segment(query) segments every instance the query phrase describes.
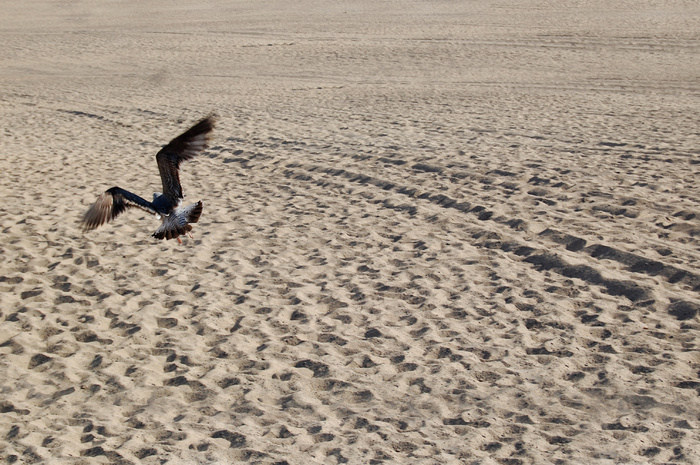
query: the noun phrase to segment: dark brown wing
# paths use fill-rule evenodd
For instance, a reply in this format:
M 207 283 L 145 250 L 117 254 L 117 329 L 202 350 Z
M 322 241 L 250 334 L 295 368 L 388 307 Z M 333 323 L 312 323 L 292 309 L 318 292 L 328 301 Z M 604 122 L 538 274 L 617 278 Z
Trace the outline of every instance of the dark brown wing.
M 215 122 L 213 116 L 209 116 L 199 122 L 182 134 L 174 139 L 166 146 L 159 151 L 156 158 L 163 186 L 163 194 L 170 199 L 172 206 L 176 205 L 179 199 L 183 198 L 183 194 L 179 176 L 179 167 L 182 162 L 192 158 L 207 147 L 208 135 L 212 130 Z
M 81 221 L 84 231 L 92 230 L 107 222 L 111 221 L 127 209 L 133 207 L 138 208 L 153 214 L 157 214 L 152 204 L 139 196 L 118 187 L 113 187 L 102 194 L 84 215 Z

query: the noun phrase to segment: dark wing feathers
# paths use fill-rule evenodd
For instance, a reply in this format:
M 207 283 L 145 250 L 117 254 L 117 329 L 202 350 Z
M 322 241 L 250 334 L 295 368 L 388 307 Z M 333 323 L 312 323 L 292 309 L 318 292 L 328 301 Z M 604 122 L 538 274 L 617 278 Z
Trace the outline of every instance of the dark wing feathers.
M 133 207 L 138 208 L 153 214 L 157 214 L 151 203 L 135 194 L 132 193 L 118 187 L 113 187 L 102 194 L 84 215 L 81 221 L 83 225 L 83 230 L 86 231 L 94 229 L 103 224 L 112 220 L 127 209 Z
M 168 197 L 174 207 L 177 203 L 178 199 L 184 198 L 179 177 L 179 167 L 182 162 L 190 159 L 207 147 L 208 137 L 208 133 L 214 128 L 214 118 L 210 116 L 199 122 L 182 134 L 174 139 L 159 151 L 156 158 L 163 186 L 163 194 Z

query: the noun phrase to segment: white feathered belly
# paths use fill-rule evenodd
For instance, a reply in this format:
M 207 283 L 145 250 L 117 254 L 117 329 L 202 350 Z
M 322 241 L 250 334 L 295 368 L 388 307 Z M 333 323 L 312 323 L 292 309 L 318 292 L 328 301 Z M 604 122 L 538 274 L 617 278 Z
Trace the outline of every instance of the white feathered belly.
M 197 223 L 203 207 L 201 201 L 186 206 L 182 206 L 182 200 L 177 206 L 168 216 L 162 215 L 161 218 L 162 223 L 153 236 L 160 239 L 173 239 L 185 234 L 193 229 L 190 223 Z

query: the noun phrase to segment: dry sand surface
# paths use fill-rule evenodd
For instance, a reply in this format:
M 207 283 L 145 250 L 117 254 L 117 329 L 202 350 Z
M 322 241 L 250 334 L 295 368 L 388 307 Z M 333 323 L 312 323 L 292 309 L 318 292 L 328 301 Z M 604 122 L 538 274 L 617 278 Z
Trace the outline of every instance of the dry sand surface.
M 0 459 L 3 463 L 100 464 L 527 464 L 700 463 L 700 185 L 700 7 L 696 1 L 313 1 L 16 1 L 3 2 L 0 20 L 0 105 L 2 120 L 0 171 Z M 99 194 L 115 184 L 150 198 L 160 187 L 154 156 L 161 145 L 213 110 L 220 116 L 209 149 L 183 166 L 182 181 L 188 200 L 204 200 L 204 215 L 182 246 L 150 237 L 160 222 L 140 211 L 129 211 L 109 225 L 83 235 L 77 221 Z

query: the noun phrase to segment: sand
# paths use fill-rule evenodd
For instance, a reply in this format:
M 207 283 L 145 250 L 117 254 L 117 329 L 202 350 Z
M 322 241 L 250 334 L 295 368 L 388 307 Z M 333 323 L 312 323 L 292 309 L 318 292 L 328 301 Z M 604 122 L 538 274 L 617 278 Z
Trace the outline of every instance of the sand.
M 696 1 L 398 1 L 124 2 L 4 2 L 1 18 L 0 134 L 0 459 L 7 463 L 96 464 L 527 464 L 700 463 L 700 355 L 698 351 L 700 292 L 700 8 Z M 141 211 L 131 211 L 98 230 L 83 234 L 77 221 L 100 193 L 116 184 L 148 198 L 160 188 L 154 155 L 162 145 L 211 111 L 220 117 L 209 148 L 182 170 L 186 200 L 203 200 L 205 210 L 191 240 L 160 242 L 150 236 L 160 223 Z

